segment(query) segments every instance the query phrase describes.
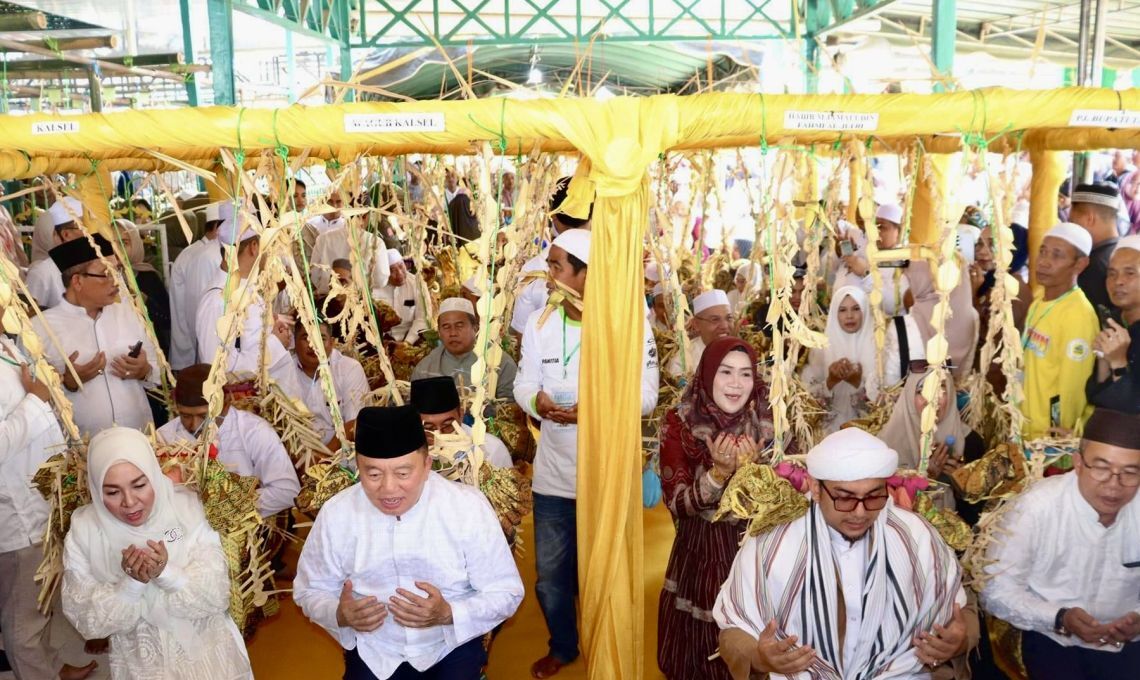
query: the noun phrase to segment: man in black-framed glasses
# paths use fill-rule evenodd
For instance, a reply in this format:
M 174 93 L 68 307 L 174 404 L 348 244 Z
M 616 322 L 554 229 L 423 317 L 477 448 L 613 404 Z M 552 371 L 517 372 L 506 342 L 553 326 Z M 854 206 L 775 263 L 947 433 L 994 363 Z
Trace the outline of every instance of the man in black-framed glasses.
M 961 611 L 967 600 L 961 584 L 961 569 L 953 551 L 924 519 L 895 505 L 888 494 L 887 479 L 898 471 L 898 454 L 875 436 L 853 427 L 829 435 L 807 454 L 812 503 L 804 516 L 744 541 L 712 612 L 721 630 L 719 650 L 734 677 L 749 677 L 750 673 L 822 678 L 891 677 L 928 677 L 933 668 L 948 663 L 965 671 L 965 651 L 978 636 L 977 616 Z
M 998 532 L 1005 539 L 993 543 L 986 556 L 990 577 L 980 594 L 986 610 L 1022 631 L 1021 652 L 1030 679 L 1063 678 L 1070 680 L 1140 677 L 1140 502 L 1136 499 L 1140 484 L 1140 416 L 1097 408 L 1085 425 L 1079 453 L 1074 459 L 1074 472 L 1038 481 L 1015 500 Z

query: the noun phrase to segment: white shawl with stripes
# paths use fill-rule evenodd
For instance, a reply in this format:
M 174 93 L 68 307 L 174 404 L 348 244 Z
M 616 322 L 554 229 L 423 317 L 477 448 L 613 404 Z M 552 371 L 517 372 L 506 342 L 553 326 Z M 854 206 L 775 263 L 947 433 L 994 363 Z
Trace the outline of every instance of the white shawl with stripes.
M 953 606 L 961 591 L 961 568 L 953 552 L 926 521 L 914 513 L 897 508 L 892 501 L 882 510 L 865 539 L 868 551 L 864 576 L 862 624 L 853 659 L 842 659 L 843 644 L 838 631 L 839 607 L 842 597 L 826 521 L 814 502 L 806 515 L 762 535 L 747 539 L 737 556 L 728 579 L 722 587 L 712 613 L 721 629 L 737 628 L 757 638 L 770 620 L 776 619 L 779 640 L 793 635 L 816 651 L 816 660 L 807 671 L 786 676 L 773 674 L 772 679 L 805 680 L 857 680 L 928 677 L 913 649 L 913 637 L 921 631 L 930 631 L 935 624 L 947 625 L 953 614 Z

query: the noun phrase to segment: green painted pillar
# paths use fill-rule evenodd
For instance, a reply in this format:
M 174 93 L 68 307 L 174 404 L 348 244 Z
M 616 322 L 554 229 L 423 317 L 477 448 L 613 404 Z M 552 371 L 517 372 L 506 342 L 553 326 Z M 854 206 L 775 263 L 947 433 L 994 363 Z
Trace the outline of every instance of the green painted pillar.
M 821 65 L 821 61 L 816 36 L 822 30 L 830 24 L 830 12 L 831 6 L 829 0 L 806 0 L 805 24 L 806 32 L 804 42 L 804 66 L 805 88 L 807 93 L 812 94 L 818 93 L 818 76 Z
M 206 0 L 210 32 L 210 49 L 211 55 L 214 98 L 214 104 L 220 106 L 231 106 L 236 104 L 236 93 L 234 71 L 233 10 L 233 0 Z
M 285 55 L 286 59 L 287 101 L 291 104 L 296 102 L 295 82 L 296 80 L 295 51 L 293 41 L 293 32 L 285 28 Z
M 933 20 L 932 61 L 939 74 L 946 77 L 952 76 L 956 38 L 956 0 L 933 0 Z M 941 92 L 946 91 L 946 87 L 939 81 L 935 86 L 935 92 Z
M 190 0 L 180 0 L 180 5 L 183 39 L 183 49 L 184 59 L 187 64 L 194 64 L 194 47 L 190 11 Z M 189 106 L 198 107 L 199 97 L 197 77 L 195 72 L 190 72 L 185 75 L 185 85 L 187 92 Z
M 336 35 L 340 43 L 340 78 L 342 82 L 348 82 L 353 76 L 353 66 L 351 49 L 352 39 L 350 28 L 350 9 L 349 0 L 334 0 L 334 9 L 336 13 L 338 30 Z M 352 102 L 355 98 L 355 90 L 346 90 L 344 102 Z

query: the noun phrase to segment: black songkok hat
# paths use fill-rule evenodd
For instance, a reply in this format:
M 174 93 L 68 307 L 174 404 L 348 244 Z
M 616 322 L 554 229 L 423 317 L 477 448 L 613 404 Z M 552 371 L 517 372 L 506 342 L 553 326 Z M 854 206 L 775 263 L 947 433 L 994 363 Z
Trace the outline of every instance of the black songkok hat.
M 366 407 L 359 412 L 357 420 L 355 446 L 357 453 L 366 457 L 381 459 L 393 459 L 412 453 L 427 446 L 427 442 L 421 419 L 416 409 L 410 405 L 393 407 Z
M 1073 204 L 1085 203 L 1103 206 L 1112 209 L 1117 209 L 1119 202 L 1119 190 L 1117 186 L 1110 183 L 1099 183 L 1095 184 L 1082 184 L 1077 186 L 1072 195 L 1071 200 Z
M 1085 425 L 1082 439 L 1106 444 L 1132 450 L 1140 450 L 1140 415 L 1133 415 L 1103 408 L 1096 408 Z
M 62 273 L 71 268 L 96 260 L 100 255 L 107 257 L 114 254 L 112 245 L 102 234 L 95 234 L 91 237 L 99 249 L 98 254 L 86 237 L 81 237 L 54 247 L 49 251 L 49 255 Z
M 205 384 L 208 379 L 211 368 L 211 364 L 197 364 L 185 368 L 178 372 L 173 396 L 176 404 L 191 408 L 203 407 L 209 405 L 203 394 Z
M 460 407 L 459 393 L 453 378 L 449 376 L 439 376 L 415 380 L 411 382 L 410 399 L 411 403 L 420 414 L 435 415 L 452 411 Z

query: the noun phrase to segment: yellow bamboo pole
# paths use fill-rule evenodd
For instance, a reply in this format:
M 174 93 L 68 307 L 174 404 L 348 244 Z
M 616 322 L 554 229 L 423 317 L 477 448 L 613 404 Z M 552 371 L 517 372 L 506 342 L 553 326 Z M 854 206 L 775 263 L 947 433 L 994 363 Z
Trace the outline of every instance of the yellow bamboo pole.
M 1036 151 L 1031 151 L 1030 158 L 1033 171 L 1031 180 L 1030 217 L 1028 228 L 1029 264 L 1031 284 L 1035 285 L 1034 269 L 1038 250 L 1046 232 L 1058 222 L 1058 192 L 1067 174 L 1067 170 L 1063 153 L 1054 151 Z

